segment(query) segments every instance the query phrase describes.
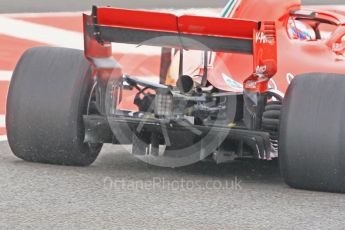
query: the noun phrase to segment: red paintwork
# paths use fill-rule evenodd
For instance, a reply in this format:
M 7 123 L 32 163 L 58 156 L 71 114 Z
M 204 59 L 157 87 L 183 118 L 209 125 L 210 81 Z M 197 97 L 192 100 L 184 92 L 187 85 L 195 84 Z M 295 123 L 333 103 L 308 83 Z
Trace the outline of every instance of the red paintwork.
M 108 64 L 108 60 L 113 60 L 111 42 L 106 42 L 100 43 L 93 37 L 89 36 L 86 30 L 86 26 L 94 23 L 92 16 L 89 16 L 85 14 L 83 15 L 84 29 L 84 50 L 86 58 L 93 64 L 94 70 L 93 76 L 97 76 L 101 79 L 108 79 L 113 76 L 118 77 L 122 76 L 122 71 L 119 67 L 115 67 L 111 65 L 107 65 L 97 66 L 95 60 L 98 59 L 103 60 L 101 61 Z
M 275 22 L 263 22 L 260 30 L 254 30 L 254 36 L 253 45 L 254 49 L 253 56 L 253 70 L 251 75 L 243 82 L 243 86 L 246 90 L 254 92 L 259 92 L 263 93 L 268 91 L 268 83 L 271 78 L 276 74 L 277 70 L 277 52 L 276 31 Z
M 176 16 L 172 14 L 165 13 L 151 12 L 132 10 L 125 9 L 105 8 L 97 8 L 98 24 L 101 25 L 106 25 L 119 27 L 136 29 L 137 28 L 155 31 L 160 31 L 173 32 L 177 33 L 177 25 Z
M 193 16 L 183 16 L 179 17 L 169 14 L 107 8 L 98 8 L 98 24 L 155 31 L 229 37 L 239 37 L 243 39 L 254 39 L 254 65 L 253 56 L 239 53 L 215 53 L 209 70 L 208 81 L 217 88 L 227 91 L 243 91 L 242 87 L 234 87 L 231 82 L 242 84 L 248 90 L 263 92 L 267 89 L 267 81 L 269 81 L 269 87 L 279 90 L 284 94 L 291 80 L 295 76 L 303 73 L 318 72 L 328 72 L 345 74 L 345 59 L 344 55 L 345 47 L 340 44 L 345 33 L 345 6 L 316 6 L 302 7 L 300 0 L 264 0 L 260 1 L 254 0 L 237 0 L 239 3 L 231 15 L 232 23 L 224 19 Z M 328 39 L 310 41 L 291 39 L 288 34 L 287 26 L 292 10 L 302 10 L 316 11 L 316 18 L 329 20 L 338 27 Z M 265 30 L 265 22 L 259 32 L 250 24 L 257 21 L 268 22 L 275 22 L 275 31 L 269 28 Z M 184 59 L 186 63 L 195 63 L 195 59 L 201 60 L 199 54 Z M 264 76 L 258 80 L 257 67 L 265 67 Z M 259 43 L 264 38 L 275 36 L 274 42 Z M 195 66 L 195 68 L 183 68 L 199 71 L 201 66 Z M 95 49 L 90 48 L 96 54 L 99 47 L 95 44 Z M 264 37 L 257 35 L 264 31 Z M 258 81 L 252 89 L 253 81 Z M 249 34 L 252 28 L 254 35 Z M 169 83 L 174 82 L 169 77 Z M 277 45 L 277 53 L 274 51 Z
M 209 35 L 234 38 L 249 39 L 253 39 L 252 31 L 257 27 L 257 20 L 227 19 L 185 15 L 179 17 L 173 14 L 123 9 L 107 8 L 97 8 L 98 25 L 124 28 L 166 32 L 199 35 Z
M 178 18 L 178 29 L 181 33 L 185 34 L 202 35 L 200 36 L 208 35 L 224 37 L 233 38 L 238 38 L 252 40 L 253 38 L 253 32 L 258 26 L 257 21 L 244 20 L 238 19 L 226 20 L 226 19 L 206 17 L 185 15 Z
M 254 0 L 242 0 L 239 6 L 232 16 L 235 18 L 269 21 L 275 21 L 277 33 L 278 55 L 278 71 L 270 82 L 270 86 L 279 90 L 284 94 L 289 84 L 291 77 L 304 73 L 317 72 L 328 72 L 345 74 L 345 60 L 343 56 L 338 54 L 332 50 L 334 42 L 339 42 L 339 38 L 345 34 L 344 22 L 345 10 L 345 6 L 315 6 L 303 7 L 299 0 L 263 0 L 259 2 Z M 332 39 L 328 40 L 306 41 L 290 39 L 287 32 L 287 22 L 290 15 L 290 11 L 297 9 L 308 9 L 319 12 L 318 17 L 330 18 L 338 24 L 338 32 L 331 35 Z M 233 80 L 241 83 L 252 72 L 251 63 L 251 57 L 239 54 L 234 54 L 218 53 L 215 59 L 213 69 L 209 77 L 209 81 L 218 88 L 225 90 L 241 90 L 230 87 L 221 76 L 223 74 L 231 76 Z
M 98 8 L 94 10 L 95 14 L 90 16 L 84 14 L 84 27 L 85 55 L 92 63 L 99 77 L 106 76 L 112 71 L 111 67 L 101 68 L 97 66 L 96 59 L 100 60 L 104 63 L 111 58 L 111 47 L 109 41 L 97 41 L 97 35 L 90 36 L 86 29 L 95 26 L 102 26 L 108 28 L 119 28 L 138 33 L 137 31 L 158 32 L 171 36 L 176 36 L 175 44 L 171 44 L 170 48 L 176 48 L 208 50 L 208 48 L 193 45 L 185 42 L 179 35 L 186 35 L 201 36 L 210 43 L 212 42 L 211 37 L 215 37 L 225 39 L 229 39 L 228 42 L 232 42 L 232 39 L 247 40 L 253 43 L 253 49 L 254 69 L 247 80 L 245 86 L 247 90 L 259 92 L 263 92 L 267 91 L 269 79 L 276 73 L 277 69 L 276 32 L 274 22 L 265 22 L 261 24 L 258 21 L 252 20 L 217 18 L 185 15 L 180 17 L 175 15 L 166 13 L 150 12 L 122 9 L 108 8 Z M 222 51 L 226 49 L 225 45 L 214 49 Z M 238 50 L 239 53 L 245 53 L 247 49 Z M 167 45 L 161 42 L 157 45 Z

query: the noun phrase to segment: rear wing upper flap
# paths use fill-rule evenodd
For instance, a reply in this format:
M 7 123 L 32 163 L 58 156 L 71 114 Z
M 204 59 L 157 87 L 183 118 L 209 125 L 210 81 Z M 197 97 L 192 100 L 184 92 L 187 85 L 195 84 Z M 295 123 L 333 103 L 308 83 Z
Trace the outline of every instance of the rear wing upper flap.
M 189 50 L 206 50 L 224 52 L 253 53 L 253 31 L 258 30 L 260 26 L 260 22 L 246 20 L 218 18 L 185 15 L 180 17 L 172 14 L 122 9 L 106 8 L 97 8 L 93 11 L 95 22 L 87 27 L 87 31 L 92 34 L 97 34 L 99 40 L 120 43 L 178 48 Z

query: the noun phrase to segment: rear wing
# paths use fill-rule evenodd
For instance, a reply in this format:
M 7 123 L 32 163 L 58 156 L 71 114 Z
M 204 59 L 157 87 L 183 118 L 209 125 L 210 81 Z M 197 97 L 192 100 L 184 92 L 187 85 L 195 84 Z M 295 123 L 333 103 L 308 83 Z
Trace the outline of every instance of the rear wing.
M 94 7 L 91 15 L 83 15 L 84 27 L 85 55 L 97 69 L 113 69 L 117 66 L 110 61 L 112 57 L 111 43 L 124 43 L 128 44 L 158 46 L 162 48 L 162 63 L 167 49 L 193 50 L 250 54 L 254 56 L 254 73 L 258 70 L 260 75 L 272 75 L 267 77 L 272 77 L 276 71 L 276 42 L 275 27 L 274 23 L 265 23 L 249 20 L 218 18 L 186 15 L 182 16 L 177 16 L 172 14 L 122 9 L 108 8 L 110 7 L 100 8 Z

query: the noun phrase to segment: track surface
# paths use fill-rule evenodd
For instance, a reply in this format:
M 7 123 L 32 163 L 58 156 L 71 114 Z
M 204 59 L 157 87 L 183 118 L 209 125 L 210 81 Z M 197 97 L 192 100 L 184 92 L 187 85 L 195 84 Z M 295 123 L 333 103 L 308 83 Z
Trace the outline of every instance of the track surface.
M 98 160 L 91 167 L 85 168 L 61 167 L 27 163 L 17 159 L 12 154 L 6 142 L 0 142 L 0 229 L 182 229 L 340 229 L 345 229 L 345 195 L 321 193 L 294 190 L 285 185 L 280 176 L 277 164 L 273 162 L 241 161 L 217 166 L 211 162 L 203 162 L 180 169 L 155 168 L 138 161 L 119 147 L 106 146 Z M 53 28 L 60 28 L 72 32 L 80 33 L 80 21 L 73 15 L 53 20 L 49 17 L 17 18 L 13 23 L 20 28 L 22 33 L 13 34 L 13 27 L 9 35 L 1 35 L 4 31 L 0 28 L 0 69 L 0 99 L 5 97 L 7 88 L 6 73 L 12 71 L 16 60 L 24 49 L 36 45 L 45 45 L 47 39 L 51 45 L 65 45 L 50 38 L 41 38 L 41 41 L 19 38 L 15 36 L 30 36 L 25 31 L 25 25 L 17 22 L 30 22 L 51 28 L 51 33 L 59 33 Z M 0 11 L 4 13 L 17 12 L 33 12 L 89 10 L 91 1 L 16 0 L 16 5 L 11 1 L 2 1 Z M 122 7 L 145 8 L 176 8 L 209 7 L 209 1 L 194 0 L 183 3 L 175 1 L 122 1 L 112 0 L 110 4 Z M 63 31 L 68 38 L 66 42 L 78 47 L 78 34 L 68 34 Z M 225 1 L 213 0 L 211 7 L 222 7 Z M 4 103 L 0 101 L 0 114 L 4 114 Z M 156 71 L 149 69 L 135 74 L 143 74 Z M 319 1 L 307 1 L 313 4 L 323 3 Z M 0 115 L 0 127 L 4 117 Z M 4 133 L 4 129 L 0 128 L 0 136 Z M 334 2 L 345 4 L 344 0 Z M 142 183 L 146 184 L 148 188 L 143 188 Z M 138 63 L 141 57 L 136 55 Z M 35 27 L 30 27 L 31 33 Z M 156 184 L 150 186 L 150 181 Z
M 200 229 L 333 229 L 343 230 L 345 197 L 342 195 L 293 190 L 287 187 L 282 181 L 276 164 L 257 162 L 237 162 L 218 166 L 210 162 L 204 162 L 181 169 L 158 168 L 146 165 L 123 153 L 121 149 L 107 146 L 95 164 L 88 168 L 59 167 L 46 165 L 26 163 L 15 158 L 11 155 L 6 143 L 0 144 L 0 229 L 66 229 Z M 216 186 L 212 189 L 191 188 L 175 185 L 173 189 L 168 189 L 169 185 L 181 180 L 190 181 L 195 184 L 198 180 L 203 187 L 208 181 L 226 184 L 237 181 L 241 182 L 237 188 L 220 189 Z M 138 182 L 149 182 L 165 179 L 165 185 L 160 183 L 147 189 L 122 189 L 121 185 L 110 187 L 110 181 L 126 181 L 129 186 Z

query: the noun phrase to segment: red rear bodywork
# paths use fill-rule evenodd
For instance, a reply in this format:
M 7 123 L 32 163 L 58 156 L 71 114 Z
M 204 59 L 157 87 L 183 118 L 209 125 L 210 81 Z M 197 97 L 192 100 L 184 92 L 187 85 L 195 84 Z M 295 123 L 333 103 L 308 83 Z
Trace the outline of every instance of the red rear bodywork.
M 261 1 L 249 0 L 237 0 L 238 4 L 228 16 L 230 18 L 237 18 L 253 20 L 270 21 L 274 21 L 276 26 L 277 42 L 278 47 L 277 72 L 268 85 L 274 89 L 279 90 L 283 95 L 293 77 L 300 74 L 314 72 L 339 73 L 345 74 L 345 67 L 344 50 L 337 52 L 335 49 L 336 44 L 344 44 L 345 26 L 345 6 L 302 6 L 300 0 L 265 0 Z M 210 82 L 220 89 L 233 91 L 241 91 L 241 89 L 231 84 L 233 81 L 241 83 L 251 71 L 251 58 L 245 55 L 218 53 L 213 65 L 214 71 L 209 77 Z M 320 39 L 309 41 L 290 38 L 287 29 L 288 19 L 294 15 L 291 13 L 299 10 L 308 11 L 314 13 L 315 20 L 323 20 L 333 24 L 332 34 L 326 39 Z M 343 38 L 342 42 L 339 38 Z
M 171 49 L 198 50 L 212 52 L 212 58 L 208 67 L 208 81 L 218 89 L 228 91 L 239 91 L 265 92 L 269 88 L 279 91 L 283 95 L 293 77 L 302 73 L 315 72 L 345 73 L 344 43 L 345 27 L 345 6 L 328 6 L 302 7 L 300 0 L 265 0 L 261 1 L 251 0 L 233 0 L 229 2 L 229 12 L 225 12 L 222 18 L 217 18 L 194 16 L 178 16 L 171 14 L 109 8 L 95 8 L 92 16 L 84 15 L 85 33 L 85 49 L 86 55 L 94 65 L 100 76 L 121 75 L 121 71 L 112 61 L 111 42 L 159 46 Z M 310 24 L 324 23 L 332 27 L 331 33 L 326 38 L 304 40 L 292 38 L 289 34 L 289 20 L 302 22 L 306 21 Z M 202 64 L 195 67 L 195 71 L 190 75 L 202 73 Z M 200 59 L 200 55 L 194 55 L 193 59 Z M 189 59 L 183 61 L 188 65 Z M 175 81 L 168 78 L 170 83 Z
M 238 53 L 251 56 L 251 61 L 252 71 L 247 75 L 244 86 L 247 89 L 254 92 L 263 92 L 267 91 L 268 85 L 268 81 L 273 77 L 277 70 L 277 51 L 275 22 L 271 21 L 264 21 L 236 19 L 206 17 L 185 15 L 180 17 L 172 14 L 109 8 L 94 8 L 92 16 L 84 15 L 85 54 L 94 66 L 97 73 L 100 78 L 107 78 L 111 74 L 120 76 L 121 72 L 112 61 L 111 42 L 126 43 L 130 44 L 143 45 L 159 46 L 165 49 L 192 50 L 200 50 L 205 52 L 228 53 Z

